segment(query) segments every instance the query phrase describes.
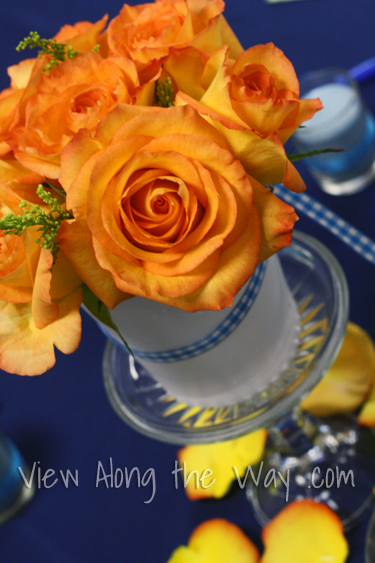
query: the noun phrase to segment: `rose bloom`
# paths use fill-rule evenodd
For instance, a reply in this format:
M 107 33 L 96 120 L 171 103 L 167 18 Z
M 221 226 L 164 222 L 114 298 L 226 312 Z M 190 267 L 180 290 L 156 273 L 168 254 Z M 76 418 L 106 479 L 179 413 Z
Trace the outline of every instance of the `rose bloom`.
M 82 299 L 81 282 L 65 255 L 60 251 L 52 269 L 53 257 L 50 251 L 42 248 L 36 241 L 40 234 L 37 226 L 27 228 L 22 236 L 0 234 L 0 368 L 6 371 L 23 375 L 34 375 L 42 373 L 53 366 L 55 362 L 54 346 L 64 353 L 74 352 L 80 342 L 81 324 L 79 309 Z M 19 207 L 22 198 L 4 182 L 0 180 L 0 218 L 9 213 L 17 215 L 25 213 Z M 26 185 L 25 192 L 31 187 Z
M 35 172 L 54 179 L 58 178 L 60 170 L 60 152 L 80 128 L 94 130 L 101 119 L 120 102 L 132 103 L 138 95 L 143 103 L 152 100 L 154 84 L 139 86 L 138 77 L 134 63 L 126 59 L 101 59 L 97 53 L 84 53 L 62 63 L 48 75 L 42 75 L 36 91 L 27 101 L 25 123 L 14 128 L 8 142 L 18 160 L 26 167 Z
M 41 200 L 37 194 L 36 191 L 39 184 L 45 182 L 45 178 L 23 167 L 14 157 L 11 152 L 0 158 L 0 179 L 14 192 L 21 198 L 33 204 L 41 204 Z
M 134 6 L 124 5 L 119 15 L 110 22 L 108 29 L 108 42 L 110 50 L 114 54 L 130 58 L 137 62 L 138 68 L 142 68 L 153 59 L 160 59 L 168 54 L 171 47 L 181 48 L 187 45 L 193 45 L 198 49 L 211 54 L 225 44 L 230 45 L 232 57 L 237 57 L 243 50 L 235 35 L 222 15 L 225 5 L 222 0 L 156 0 L 156 2 Z
M 11 87 L 0 93 L 0 156 L 10 151 L 10 147 L 7 141 L 12 130 L 17 124 L 24 125 L 25 121 L 26 104 L 30 97 L 36 92 L 37 86 L 43 74 L 43 69 L 49 61 L 49 56 L 40 57 L 24 60 L 19 63 L 8 68 L 8 74 L 11 79 Z M 65 42 L 78 52 L 91 51 L 99 43 L 102 56 L 107 53 L 108 49 L 101 33 L 106 24 L 107 18 L 106 16 L 94 24 L 87 22 L 79 22 L 72 26 L 65 25 L 53 39 L 59 42 Z
M 78 274 L 105 304 L 112 308 L 130 295 L 138 295 L 188 311 L 209 309 L 218 310 L 231 305 L 235 295 L 252 274 L 259 263 L 286 245 L 291 243 L 292 229 L 297 218 L 292 207 L 282 202 L 268 190 L 246 174 L 242 165 L 230 152 L 221 134 L 189 106 L 177 108 L 145 108 L 121 104 L 99 123 L 95 138 L 86 130 L 81 130 L 63 151 L 60 181 L 67 193 L 67 208 L 73 211 L 75 220 L 64 221 L 59 231 L 60 246 L 69 258 Z
M 322 106 L 320 100 L 299 100 L 299 85 L 293 66 L 280 50 L 270 43 L 253 47 L 241 54 L 235 61 L 229 58 L 229 49 L 225 46 L 210 57 L 192 48 L 172 50 L 163 67 L 173 81 L 176 94 L 176 105 L 190 104 L 223 134 L 233 154 L 240 159 L 247 172 L 265 185 L 283 182 L 286 187 L 294 191 L 301 191 L 306 188 L 303 180 L 286 156 L 283 144 L 303 122 L 311 118 Z

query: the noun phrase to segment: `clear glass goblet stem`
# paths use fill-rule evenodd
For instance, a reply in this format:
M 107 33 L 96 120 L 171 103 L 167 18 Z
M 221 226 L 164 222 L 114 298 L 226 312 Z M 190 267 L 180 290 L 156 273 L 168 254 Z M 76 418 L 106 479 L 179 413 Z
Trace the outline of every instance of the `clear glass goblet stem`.
M 374 497 L 375 471 L 375 436 L 371 429 L 357 426 L 355 416 L 342 416 L 319 418 L 303 412 L 297 408 L 269 431 L 269 437 L 264 457 L 253 473 L 258 478 L 248 481 L 247 495 L 254 509 L 256 518 L 263 527 L 285 507 L 286 503 L 307 498 L 326 504 L 340 516 L 345 530 L 349 530 L 358 524 Z

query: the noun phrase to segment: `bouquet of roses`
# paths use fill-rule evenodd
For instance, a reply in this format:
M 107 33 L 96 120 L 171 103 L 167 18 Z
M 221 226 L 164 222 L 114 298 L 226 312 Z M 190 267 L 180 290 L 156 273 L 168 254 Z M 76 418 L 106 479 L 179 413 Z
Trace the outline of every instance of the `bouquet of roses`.
M 283 182 L 288 189 L 300 192 L 305 186 L 282 146 L 298 127 L 322 107 L 319 100 L 299 100 L 299 85 L 291 62 L 272 44 L 254 46 L 244 51 L 224 17 L 223 0 L 156 0 L 154 4 L 124 5 L 119 15 L 107 24 L 107 17 L 94 24 L 84 22 L 64 26 L 53 39 L 43 39 L 34 31 L 17 48 L 38 47 L 39 55 L 7 69 L 12 83 L 0 96 L 0 368 L 13 373 L 33 375 L 47 371 L 55 362 L 54 347 L 71 354 L 79 345 L 81 328 L 79 308 L 83 301 L 92 312 L 111 323 L 108 311 L 125 299 L 138 295 L 188 311 L 217 310 L 230 306 L 237 292 L 253 273 L 257 265 L 291 242 L 293 226 L 297 218 L 293 208 L 273 195 L 271 185 Z

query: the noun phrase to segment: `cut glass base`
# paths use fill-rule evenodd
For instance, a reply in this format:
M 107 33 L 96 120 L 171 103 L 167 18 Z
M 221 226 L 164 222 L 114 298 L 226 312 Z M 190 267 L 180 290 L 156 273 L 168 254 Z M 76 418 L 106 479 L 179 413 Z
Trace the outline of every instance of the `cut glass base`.
M 231 439 L 270 425 L 297 404 L 316 384 L 331 364 L 341 344 L 345 331 L 348 313 L 348 293 L 344 275 L 334 256 L 321 244 L 313 238 L 304 234 L 295 232 L 292 246 L 282 250 L 279 254 L 284 273 L 299 310 L 301 327 L 297 347 L 286 368 L 279 373 L 274 373 L 269 384 L 250 397 L 246 397 L 240 402 L 219 407 L 201 407 L 184 403 L 173 397 L 131 356 L 118 346 L 108 341 L 105 350 L 103 364 L 105 386 L 110 402 L 120 417 L 138 431 L 158 440 L 179 444 L 206 443 Z

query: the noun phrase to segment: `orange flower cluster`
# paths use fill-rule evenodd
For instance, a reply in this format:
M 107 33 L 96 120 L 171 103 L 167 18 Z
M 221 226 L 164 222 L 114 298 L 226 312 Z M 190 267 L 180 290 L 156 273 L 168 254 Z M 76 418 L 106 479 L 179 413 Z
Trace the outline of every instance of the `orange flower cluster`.
M 94 24 L 83 22 L 63 27 L 54 39 L 66 43 L 66 58 L 51 66 L 48 53 L 8 68 L 12 86 L 0 94 L 0 216 L 25 214 L 18 202 L 38 203 L 37 184 L 57 187 L 60 204 L 73 215 L 62 222 L 58 233 L 59 253 L 53 268 L 51 251 L 38 245 L 36 227 L 31 227 L 20 236 L 0 232 L 0 368 L 12 372 L 31 375 L 43 372 L 54 364 L 54 345 L 67 354 L 75 350 L 80 340 L 81 283 L 85 283 L 109 308 L 135 294 L 189 311 L 228 307 L 258 264 L 291 242 L 293 226 L 297 218 L 293 208 L 277 199 L 266 186 L 280 181 L 293 191 L 304 190 L 304 183 L 286 155 L 283 144 L 300 124 L 322 107 L 319 100 L 299 100 L 299 85 L 291 63 L 272 43 L 244 50 L 223 16 L 223 0 L 160 0 L 132 7 L 124 4 L 120 14 L 107 24 L 107 17 Z M 170 85 L 170 107 L 163 107 L 159 86 Z M 68 46 L 75 55 L 68 57 Z

